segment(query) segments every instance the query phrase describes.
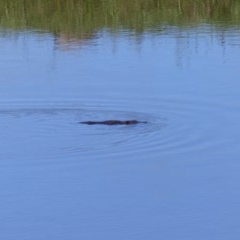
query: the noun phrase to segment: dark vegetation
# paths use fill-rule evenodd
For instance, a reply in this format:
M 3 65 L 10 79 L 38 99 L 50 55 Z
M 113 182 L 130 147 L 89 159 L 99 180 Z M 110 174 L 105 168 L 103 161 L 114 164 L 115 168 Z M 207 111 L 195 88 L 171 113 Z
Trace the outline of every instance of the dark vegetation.
M 188 27 L 194 26 L 205 23 L 214 24 L 219 27 L 223 22 L 225 27 L 230 27 L 240 24 L 240 1 L 236 0 L 196 0 L 192 1 L 186 0 L 132 0 L 128 1 L 124 0 L 36 0 L 32 1 L 26 0 L 0 0 L 0 23 L 2 28 L 18 30 L 30 29 L 48 32 L 58 35 L 62 35 L 77 38 L 83 38 L 93 33 L 103 29 L 107 29 L 114 32 L 123 29 L 127 29 L 138 34 L 145 32 L 157 27 L 160 31 L 165 25 Z

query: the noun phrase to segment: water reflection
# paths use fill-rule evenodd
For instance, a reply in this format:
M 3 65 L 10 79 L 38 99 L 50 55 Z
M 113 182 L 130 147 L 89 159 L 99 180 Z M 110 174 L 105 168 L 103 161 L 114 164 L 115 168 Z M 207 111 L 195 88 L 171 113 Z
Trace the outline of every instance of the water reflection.
M 77 38 L 66 35 L 63 33 L 61 33 L 57 35 L 54 35 L 54 45 L 55 49 L 61 50 L 64 51 L 72 51 L 80 49 L 85 46 L 90 45 L 93 40 L 97 38 L 97 34 L 95 33 L 86 34 L 82 34 L 82 36 Z
M 239 2 L 234 0 L 225 0 L 220 2 L 204 0 L 200 1 L 175 0 L 173 1 L 152 0 L 144 1 L 145 0 L 133 1 L 116 0 L 98 1 L 83 0 L 77 1 L 71 0 L 65 1 L 61 0 L 29 2 L 21 1 L 10 2 L 5 0 L 0 0 L 0 10 L 1 26 L 12 30 L 33 29 L 48 32 L 65 39 L 83 39 L 90 38 L 95 33 L 104 29 L 108 29 L 113 32 L 117 32 L 123 28 L 138 35 L 140 35 L 147 31 L 155 33 L 157 28 L 160 34 L 163 25 L 176 26 L 180 28 L 192 27 L 196 27 L 203 24 L 211 24 L 214 26 L 222 26 L 225 28 L 240 24 L 239 9 Z
M 64 1 L 60 0 L 50 1 L 25 2 L 19 1 L 11 3 L 5 0 L 0 0 L 1 35 L 3 36 L 13 31 L 18 33 L 26 30 L 41 34 L 50 34 L 54 37 L 55 48 L 67 51 L 73 51 L 90 44 L 104 32 L 109 32 L 115 39 L 125 31 L 139 43 L 147 37 L 171 35 L 178 40 L 176 48 L 177 61 L 181 62 L 184 49 L 189 48 L 189 39 L 196 38 L 200 38 L 199 32 L 217 36 L 224 47 L 227 38 L 233 33 L 233 37 L 236 37 L 239 32 L 237 25 L 240 24 L 240 18 L 238 13 L 240 8 L 238 1 L 231 1 L 227 0 L 219 2 L 203 0 L 194 2 L 185 0 L 163 1 L 159 0 L 155 1 L 151 0 L 145 1 L 132 1 L 126 2 L 122 0 L 94 1 L 84 0 L 76 1 L 72 0 Z M 232 44 L 239 45 L 239 43 L 236 39 Z M 199 44 L 195 41 L 196 48 Z M 195 29 L 200 28 L 200 31 Z

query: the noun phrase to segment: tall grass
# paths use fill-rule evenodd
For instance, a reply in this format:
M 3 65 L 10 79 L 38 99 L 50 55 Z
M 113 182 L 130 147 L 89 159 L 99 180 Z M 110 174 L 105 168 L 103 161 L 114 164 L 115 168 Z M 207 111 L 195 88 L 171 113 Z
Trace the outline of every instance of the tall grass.
M 93 32 L 104 28 L 108 28 L 114 31 L 124 28 L 139 33 L 143 32 L 164 24 L 182 26 L 196 25 L 204 23 L 210 23 L 214 24 L 223 23 L 227 25 L 240 25 L 240 1 L 236 0 L 196 0 L 192 1 L 186 0 L 96 0 L 36 0 L 32 1 L 26 0 L 0 0 L 0 25 L 5 28 L 18 29 L 28 28 L 51 32 L 55 34 L 60 34 L 71 35 L 76 37 L 84 34 Z

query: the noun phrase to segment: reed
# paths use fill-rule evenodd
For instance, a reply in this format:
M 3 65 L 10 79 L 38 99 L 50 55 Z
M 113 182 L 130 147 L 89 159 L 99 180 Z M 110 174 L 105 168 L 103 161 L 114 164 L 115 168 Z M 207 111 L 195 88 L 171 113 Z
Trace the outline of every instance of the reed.
M 127 29 L 137 33 L 141 33 L 145 31 L 151 31 L 151 29 L 165 25 L 184 26 L 182 27 L 197 25 L 204 23 L 209 23 L 217 25 L 224 22 L 226 26 L 240 25 L 240 1 L 236 0 L 197 0 L 193 1 L 185 0 L 132 0 L 128 1 L 124 0 L 36 0 L 32 1 L 24 0 L 0 0 L 0 23 L 2 27 L 18 30 L 25 29 L 31 29 L 50 32 L 56 34 L 63 34 L 78 37 L 103 29 L 107 28 L 112 31 L 119 31 L 119 29 Z

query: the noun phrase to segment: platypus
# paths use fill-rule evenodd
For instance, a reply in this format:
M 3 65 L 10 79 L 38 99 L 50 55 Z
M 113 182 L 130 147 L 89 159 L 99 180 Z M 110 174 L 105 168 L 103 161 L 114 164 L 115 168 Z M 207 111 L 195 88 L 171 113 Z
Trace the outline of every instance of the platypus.
M 130 120 L 108 120 L 104 121 L 88 121 L 80 122 L 81 124 L 94 125 L 98 124 L 107 125 L 133 125 L 141 123 L 147 123 L 146 121 Z

